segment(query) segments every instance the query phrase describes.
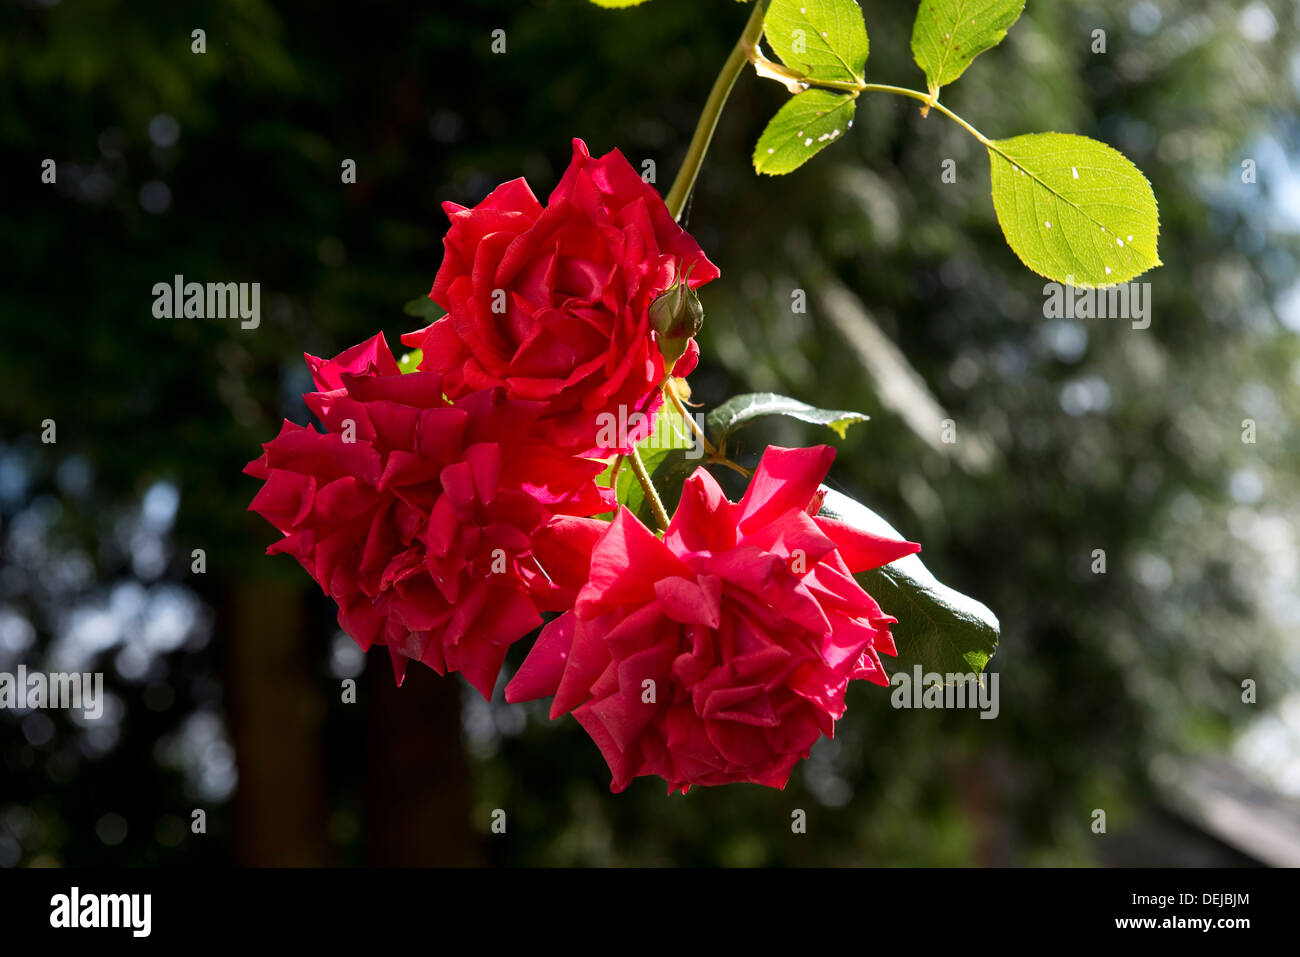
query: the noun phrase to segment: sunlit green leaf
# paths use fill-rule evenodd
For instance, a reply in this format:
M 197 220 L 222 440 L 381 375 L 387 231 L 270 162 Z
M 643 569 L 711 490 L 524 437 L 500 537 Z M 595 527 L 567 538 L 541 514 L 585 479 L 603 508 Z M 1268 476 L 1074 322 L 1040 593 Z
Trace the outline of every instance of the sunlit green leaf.
M 855 97 L 819 89 L 811 89 L 790 98 L 771 120 L 758 141 L 753 158 L 755 169 L 760 173 L 775 175 L 785 174 L 797 168 L 822 149 L 842 136 L 850 128 L 855 110 Z
M 911 45 L 915 60 L 925 73 L 932 92 L 958 78 L 975 57 L 1001 42 L 1010 26 L 1016 22 L 1024 8 L 1025 0 L 922 0 L 914 24 Z
M 397 361 L 400 372 L 405 373 L 417 371 L 419 365 L 422 360 L 422 350 L 416 349 L 401 356 Z
M 665 404 L 656 415 L 651 435 L 638 446 L 638 452 L 656 490 L 671 514 L 679 495 L 682 481 L 701 460 L 690 426 L 669 404 Z M 630 464 L 624 461 L 618 474 L 616 492 L 618 502 L 625 506 L 644 522 L 652 527 L 654 520 L 642 489 Z
M 854 0 L 773 0 L 764 18 L 764 34 L 773 50 L 787 67 L 811 78 L 826 81 L 853 83 L 861 82 L 869 47 L 862 11 Z
M 1057 282 L 1098 287 L 1125 282 L 1160 264 L 1157 249 L 1159 220 L 1157 204 L 1150 183 L 1129 160 L 1113 148 L 1083 136 L 1043 132 L 990 142 L 992 197 L 1000 225 L 1009 245 L 1029 268 Z

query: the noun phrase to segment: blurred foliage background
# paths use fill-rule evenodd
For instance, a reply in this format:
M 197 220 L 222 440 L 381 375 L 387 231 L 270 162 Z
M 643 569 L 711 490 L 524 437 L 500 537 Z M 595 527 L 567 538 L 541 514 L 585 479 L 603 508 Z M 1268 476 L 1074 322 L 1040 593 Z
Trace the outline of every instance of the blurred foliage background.
M 1289 2 L 1034 0 L 1006 41 L 945 92 L 945 102 L 991 137 L 1052 129 L 1098 137 L 1126 153 L 1151 179 L 1161 206 L 1163 267 L 1151 274 L 1152 324 L 1043 318 L 1043 285 L 1003 244 L 990 203 L 987 157 L 960 128 L 901 99 L 864 95 L 852 134 L 785 179 L 757 178 L 748 157 L 785 91 L 747 72 L 736 86 L 697 185 L 687 224 L 724 274 L 703 296 L 708 316 L 694 398 L 710 406 L 736 391 L 767 389 L 873 416 L 843 441 L 832 478 L 922 544 L 930 569 L 1001 616 L 1000 714 L 893 710 L 881 688 L 855 687 L 834 741 L 822 741 L 782 792 L 737 785 L 669 799 L 655 779 L 613 796 L 599 753 L 574 721 L 547 722 L 544 706 L 509 706 L 419 669 L 398 693 L 382 650 L 365 661 L 333 622 L 333 609 L 295 563 L 262 557 L 273 531 L 245 511 L 257 484 L 239 473 L 285 417 L 305 423 L 303 351 L 328 356 L 383 329 L 390 341 L 419 324 L 402 306 L 427 292 L 441 258 L 442 200 L 474 204 L 496 184 L 523 174 L 544 198 L 568 161 L 571 136 L 654 165 L 666 192 L 714 76 L 748 14 L 728 0 L 663 0 L 615 13 L 575 0 L 453 0 L 328 7 L 295 0 L 25 2 L 0 9 L 0 141 L 9 167 L 0 215 L 0 550 L 0 669 L 104 670 L 111 702 L 98 723 L 57 712 L 0 712 L 0 864 L 354 863 L 935 865 L 1238 862 L 1171 816 L 1187 761 L 1216 760 L 1280 793 L 1300 794 L 1300 434 L 1300 285 L 1300 8 Z M 154 318 L 152 286 L 179 274 L 192 281 L 261 282 L 262 324 Z M 921 86 L 908 46 L 915 5 L 865 0 L 872 81 Z M 830 437 L 776 426 L 746 433 L 742 454 Z M 360 678 L 359 703 L 340 702 L 345 677 Z M 489 833 L 492 809 L 508 811 L 507 835 Z M 808 811 L 808 834 L 791 834 L 792 810 Z M 1258 682 L 1258 704 L 1242 704 L 1242 680 Z M 43 159 L 57 161 L 57 183 L 40 183 Z M 1108 834 L 1091 832 L 1095 808 L 1108 811 Z M 357 184 L 340 183 L 343 160 L 356 160 Z M 192 30 L 206 30 L 207 53 L 191 53 Z M 956 422 L 958 442 L 939 441 L 945 418 Z M 191 573 L 193 549 L 205 550 L 206 574 Z M 490 52 L 495 29 L 506 30 L 507 53 Z M 57 443 L 40 442 L 44 420 L 57 423 Z M 792 312 L 793 291 L 807 291 L 808 312 Z M 1094 549 L 1106 550 L 1107 573 L 1093 574 Z M 206 834 L 192 833 L 193 810 L 206 811 Z

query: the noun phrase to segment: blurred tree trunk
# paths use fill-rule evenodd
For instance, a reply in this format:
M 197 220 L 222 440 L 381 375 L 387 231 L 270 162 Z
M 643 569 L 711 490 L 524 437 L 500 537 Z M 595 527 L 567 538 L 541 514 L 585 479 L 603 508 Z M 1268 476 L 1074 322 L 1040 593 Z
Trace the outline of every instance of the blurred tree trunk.
M 461 730 L 461 677 L 454 675 L 441 678 L 422 665 L 410 663 L 402 687 L 397 689 L 385 650 L 372 651 L 367 667 L 365 691 L 368 717 L 369 763 L 363 795 L 369 864 L 385 866 L 482 866 L 484 859 L 479 839 L 470 822 L 471 795 Z
M 974 851 L 974 866 L 982 868 L 1010 867 L 1017 865 L 1019 850 L 1015 831 L 1005 813 L 1009 804 L 1004 785 L 1016 777 L 1016 769 L 1009 757 L 1000 747 L 990 746 L 980 758 L 961 761 L 953 780 L 957 782 L 957 798 L 977 836 Z
M 238 581 L 228 594 L 226 619 L 230 625 L 228 707 L 238 772 L 238 788 L 235 801 L 237 863 L 255 866 L 317 866 L 332 863 L 327 833 L 327 807 L 320 745 L 326 690 L 312 673 L 315 656 L 306 635 L 303 590 L 279 579 Z

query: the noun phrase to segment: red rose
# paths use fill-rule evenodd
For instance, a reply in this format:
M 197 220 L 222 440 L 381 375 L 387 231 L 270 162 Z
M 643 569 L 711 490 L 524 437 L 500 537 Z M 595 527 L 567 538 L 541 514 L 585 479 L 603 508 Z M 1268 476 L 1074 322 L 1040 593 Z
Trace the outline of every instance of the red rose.
M 545 401 L 553 442 L 581 454 L 603 455 L 613 450 L 599 434 L 601 413 L 650 415 L 662 401 L 658 388 L 665 376 L 664 361 L 648 316 L 651 303 L 681 276 L 694 289 L 720 275 L 691 236 L 677 225 L 658 194 L 636 173 L 617 149 L 594 160 L 581 140 L 576 140 L 569 168 L 543 208 L 522 178 L 503 184 L 473 209 L 445 203 L 452 224 L 444 240 L 445 255 L 429 296 L 449 314 L 402 340 L 423 350 L 422 369 L 438 371 L 452 400 L 468 391 L 500 386 L 513 398 Z M 693 369 L 699 354 L 693 340 L 672 371 L 682 377 Z M 649 421 L 641 433 L 617 438 L 618 451 L 649 433 Z
M 471 392 L 448 404 L 439 375 L 430 371 L 402 374 L 380 335 L 328 361 L 306 357 L 319 391 L 304 398 L 328 430 L 324 434 L 286 421 L 281 432 L 244 471 L 266 482 L 250 505 L 285 535 L 267 550 L 292 554 L 338 604 L 340 625 L 364 650 L 376 643 L 388 645 L 399 684 L 408 658 L 418 659 L 441 674 L 459 670 L 486 698 L 490 696 L 507 647 L 542 623 L 539 611 L 571 607 L 576 587 L 572 559 L 559 549 L 564 568 L 545 569 L 533 540 L 553 548 L 549 524 L 571 525 L 556 515 L 588 515 L 609 509 L 608 493 L 594 486 L 601 464 L 559 454 L 532 438 L 543 404 L 507 398 L 501 389 Z
M 878 653 L 896 654 L 888 628 L 893 621 L 855 581 L 852 573 L 886 564 L 920 549 L 917 544 L 882 538 L 815 515 L 821 498 L 817 490 L 834 457 L 834 450 L 825 446 L 807 449 L 768 448 L 742 501 L 731 504 L 708 472 L 699 468 L 690 478 L 663 542 L 623 509 L 592 551 L 590 579 L 578 594 L 575 610 L 549 622 L 505 694 L 511 703 L 555 694 L 551 718 L 571 711 L 599 746 L 613 774 L 612 791 L 622 791 L 637 775 L 660 775 L 672 790 L 742 781 L 783 788 L 794 766 L 844 712 L 844 692 L 850 678 L 888 683 Z

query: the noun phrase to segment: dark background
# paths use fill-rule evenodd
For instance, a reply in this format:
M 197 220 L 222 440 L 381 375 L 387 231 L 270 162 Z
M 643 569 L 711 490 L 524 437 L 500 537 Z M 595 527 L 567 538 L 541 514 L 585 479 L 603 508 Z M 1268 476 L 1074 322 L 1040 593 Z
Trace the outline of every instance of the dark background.
M 852 134 L 787 178 L 757 178 L 748 156 L 784 90 L 747 72 L 738 83 L 700 177 L 687 225 L 724 275 L 703 293 L 708 316 L 694 395 L 710 406 L 736 391 L 767 389 L 873 416 L 842 443 L 833 478 L 923 545 L 929 568 L 1000 615 L 1000 714 L 894 710 L 880 688 L 853 687 L 846 718 L 780 792 L 741 784 L 668 799 L 656 778 L 612 796 L 600 754 L 574 721 L 547 722 L 544 707 L 485 703 L 462 682 L 415 668 L 398 692 L 382 649 L 364 660 L 334 623 L 334 609 L 292 560 L 262 556 L 274 532 L 245 510 L 258 484 L 239 472 L 286 417 L 305 423 L 303 351 L 328 357 L 382 329 L 390 341 L 423 323 L 402 310 L 427 292 L 441 258 L 442 200 L 474 205 L 496 184 L 523 174 L 544 198 L 568 161 L 571 136 L 654 164 L 666 193 L 711 83 L 748 13 L 730 0 L 661 0 L 617 13 L 574 0 L 323 3 L 65 1 L 9 3 L 0 12 L 0 148 L 7 168 L 0 223 L 0 669 L 103 670 L 112 700 L 103 720 L 87 724 L 60 712 L 0 712 L 0 865 L 276 864 L 1277 864 L 1300 819 L 1284 795 L 1300 793 L 1300 477 L 1300 292 L 1295 284 L 1300 243 L 1300 34 L 1295 3 L 1033 1 L 1006 41 L 945 92 L 945 102 L 991 137 L 1054 129 L 1102 138 L 1127 154 L 1151 179 L 1161 207 L 1163 267 L 1152 273 L 1153 325 L 1044 319 L 1042 283 L 1003 244 L 989 200 L 987 159 L 964 131 L 908 101 L 864 94 Z M 152 286 L 180 274 L 192 282 L 260 282 L 262 322 L 154 319 Z M 870 81 L 922 86 L 908 47 L 914 4 L 866 0 Z M 1234 796 L 1265 833 L 1252 840 L 1201 811 L 1207 795 Z M 741 455 L 830 436 L 777 427 L 748 433 Z M 344 678 L 359 678 L 358 704 L 339 700 Z M 807 810 L 808 834 L 791 834 L 791 810 Z M 494 808 L 508 811 L 507 834 L 489 832 Z M 792 290 L 807 290 L 808 313 L 791 313 Z M 40 183 L 43 159 L 57 161 L 57 184 Z M 340 183 L 342 160 L 356 160 L 357 184 Z M 957 422 L 958 443 L 940 442 L 942 419 Z M 940 182 L 943 159 L 957 160 L 957 183 Z M 1258 704 L 1242 704 L 1243 680 L 1258 682 Z M 207 54 L 191 53 L 193 29 L 206 30 Z M 206 551 L 206 574 L 189 572 L 194 548 Z M 507 53 L 491 53 L 492 30 L 506 30 Z M 1093 30 L 1106 30 L 1107 53 L 1092 54 Z M 1091 573 L 1096 548 L 1107 551 L 1107 574 Z M 206 811 L 207 833 L 191 833 L 193 810 Z M 1107 811 L 1107 834 L 1092 832 L 1094 809 Z M 57 443 L 40 442 L 45 419 L 56 421 Z M 1243 419 L 1256 421 L 1257 442 L 1242 443 Z

